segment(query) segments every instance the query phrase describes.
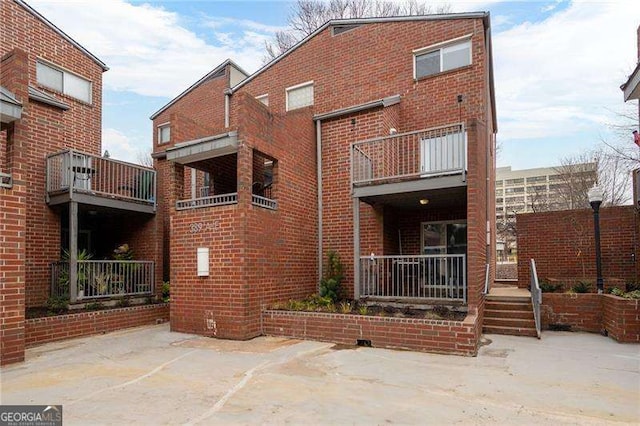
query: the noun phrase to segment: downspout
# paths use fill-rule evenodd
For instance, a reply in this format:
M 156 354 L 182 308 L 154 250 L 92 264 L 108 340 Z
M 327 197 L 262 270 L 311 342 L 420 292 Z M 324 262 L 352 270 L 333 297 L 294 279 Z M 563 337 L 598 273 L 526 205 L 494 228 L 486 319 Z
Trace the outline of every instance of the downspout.
M 230 124 L 230 97 L 232 92 L 228 88 L 226 92 L 225 90 L 224 109 L 224 122 L 225 128 L 228 128 Z
M 321 121 L 316 119 L 316 137 L 317 145 L 316 143 L 317 167 L 317 191 L 318 229 L 318 287 L 323 276 L 323 213 L 322 215 L 323 207 L 322 196 L 323 192 L 322 179 L 322 144 Z

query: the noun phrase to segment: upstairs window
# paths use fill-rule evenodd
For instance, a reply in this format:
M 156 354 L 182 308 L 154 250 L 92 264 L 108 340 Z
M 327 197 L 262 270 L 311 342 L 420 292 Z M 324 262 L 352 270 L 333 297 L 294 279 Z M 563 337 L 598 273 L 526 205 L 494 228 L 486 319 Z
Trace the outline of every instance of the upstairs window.
M 313 81 L 286 88 L 286 110 L 289 111 L 313 105 L 314 103 L 314 92 Z
M 62 70 L 48 64 L 38 61 L 36 65 L 36 76 L 38 84 L 72 97 L 89 104 L 92 102 L 92 83 L 88 80 L 67 71 Z
M 465 36 L 463 40 L 458 39 L 455 41 L 451 41 L 419 49 L 414 51 L 414 78 L 417 79 L 450 70 L 466 66 L 471 64 L 471 41 L 469 36 Z
M 158 126 L 158 144 L 162 144 L 167 143 L 170 141 L 171 134 L 170 136 L 170 127 L 169 123 L 168 123 Z

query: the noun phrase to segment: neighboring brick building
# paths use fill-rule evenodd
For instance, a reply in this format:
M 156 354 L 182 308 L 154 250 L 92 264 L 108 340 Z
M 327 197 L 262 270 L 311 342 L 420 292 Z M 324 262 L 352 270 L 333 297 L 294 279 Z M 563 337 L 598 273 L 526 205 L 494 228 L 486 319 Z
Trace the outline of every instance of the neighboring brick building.
M 3 364 L 23 359 L 25 308 L 44 306 L 51 295 L 70 297 L 72 301 L 92 300 L 115 294 L 150 294 L 155 280 L 153 264 L 161 261 L 155 226 L 154 170 L 101 157 L 102 76 L 107 66 L 28 5 L 20 0 L 1 0 L 0 63 L 1 108 L 0 153 L 0 224 L 1 358 Z M 114 248 L 125 243 L 131 246 L 137 257 L 149 262 L 132 264 L 96 260 L 110 258 Z M 94 256 L 92 262 L 82 262 L 82 250 Z M 62 249 L 69 251 L 69 259 L 62 261 Z
M 305 39 L 249 77 L 230 60 L 216 68 L 151 117 L 154 124 L 154 156 L 158 173 L 160 213 L 164 226 L 164 252 L 172 287 L 171 320 L 172 330 L 236 339 L 247 339 L 260 334 L 260 311 L 273 301 L 306 296 L 316 291 L 327 251 L 336 249 L 346 267 L 344 283 L 347 295 L 361 300 L 423 304 L 448 304 L 482 316 L 486 264 L 491 264 L 495 241 L 495 139 L 496 125 L 489 16 L 486 12 L 412 17 L 329 21 Z

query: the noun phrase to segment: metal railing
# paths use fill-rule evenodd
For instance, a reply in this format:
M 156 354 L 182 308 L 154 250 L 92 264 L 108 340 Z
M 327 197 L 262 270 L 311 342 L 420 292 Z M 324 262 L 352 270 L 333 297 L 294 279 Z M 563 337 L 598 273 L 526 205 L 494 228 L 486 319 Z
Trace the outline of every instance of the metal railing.
M 537 336 L 539 339 L 541 336 L 541 315 L 540 308 L 542 301 L 542 293 L 539 284 L 537 276 L 537 272 L 535 263 L 534 258 L 530 260 L 531 277 L 530 290 L 532 303 Z
M 75 192 L 84 193 L 156 205 L 156 174 L 155 170 L 142 166 L 72 150 L 68 150 L 47 156 L 46 190 L 49 195 L 67 192 L 71 195 Z
M 77 260 L 77 300 L 140 295 L 150 295 L 154 293 L 154 261 L 88 260 Z M 69 271 L 70 267 L 69 261 L 59 261 L 51 264 L 51 296 L 69 297 Z
M 465 129 L 463 123 L 444 126 L 377 138 L 354 143 L 351 148 L 351 175 L 353 185 L 359 185 L 368 184 L 386 180 L 394 180 L 406 178 L 417 178 L 455 174 L 463 174 L 466 170 L 466 156 L 467 150 Z
M 490 290 L 490 265 L 488 264 L 486 264 L 485 273 L 485 281 L 483 293 L 484 295 L 488 295 Z
M 395 256 L 364 256 L 360 258 L 360 272 L 359 293 L 360 297 L 373 298 L 414 299 L 433 299 L 466 302 L 467 291 L 466 268 L 466 255 L 461 254 L 441 255 Z
M 252 194 L 252 204 L 256 206 L 264 208 L 273 210 L 277 210 L 278 205 L 277 201 L 270 198 L 265 197 L 254 194 Z
M 237 204 L 237 192 L 235 193 L 230 193 L 204 197 L 194 198 L 195 199 L 178 200 L 176 203 L 176 210 L 182 210 L 199 208 L 215 206 L 220 206 L 233 204 Z

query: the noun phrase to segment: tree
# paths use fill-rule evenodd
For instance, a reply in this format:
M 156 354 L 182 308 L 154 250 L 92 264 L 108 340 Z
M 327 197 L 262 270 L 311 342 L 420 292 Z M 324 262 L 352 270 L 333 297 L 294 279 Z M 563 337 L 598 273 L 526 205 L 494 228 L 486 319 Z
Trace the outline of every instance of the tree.
M 141 165 L 147 167 L 154 168 L 153 159 L 150 151 L 143 151 L 141 150 L 137 152 L 136 157 L 136 162 Z
M 397 1 L 381 0 L 331 0 L 327 1 L 309 0 L 298 0 L 293 5 L 288 20 L 288 30 L 278 31 L 273 42 L 266 42 L 266 50 L 265 63 L 279 56 L 301 40 L 312 33 L 326 22 L 333 19 L 349 19 L 371 17 L 411 16 L 420 15 L 426 15 L 432 13 L 447 13 L 451 9 L 449 5 L 439 5 L 435 7 L 416 0 Z

